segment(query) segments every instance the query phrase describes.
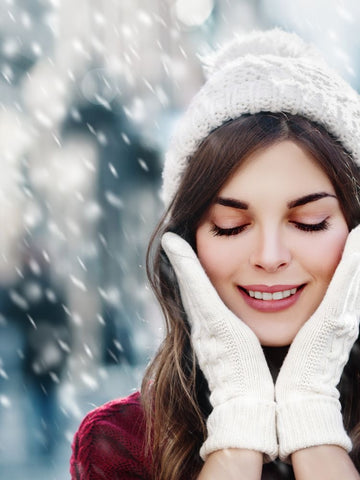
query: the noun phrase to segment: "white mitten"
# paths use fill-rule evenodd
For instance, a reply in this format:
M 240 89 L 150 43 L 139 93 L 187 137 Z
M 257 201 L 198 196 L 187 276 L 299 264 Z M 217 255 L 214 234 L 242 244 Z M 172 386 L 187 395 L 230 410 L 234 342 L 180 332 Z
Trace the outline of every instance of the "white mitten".
M 183 304 L 191 327 L 192 342 L 201 368 L 208 382 L 211 394 L 210 399 L 213 409 L 207 420 L 208 437 L 200 450 L 200 455 L 204 460 L 213 451 L 228 448 L 242 448 L 260 451 L 265 454 L 265 461 L 277 457 L 277 444 L 275 422 L 274 384 L 259 341 L 250 328 L 246 325 L 224 305 L 204 271 L 196 255 L 188 243 L 176 234 L 168 232 L 162 237 L 162 245 L 175 271 L 179 285 Z
M 296 450 L 312 446 L 328 444 L 338 445 L 350 452 L 351 442 L 344 428 L 342 418 L 337 386 L 353 345 L 358 336 L 358 327 L 360 316 L 360 225 L 349 234 L 341 260 L 336 270 L 321 304 L 297 334 L 282 365 L 275 387 L 275 393 L 277 405 L 277 427 L 280 459 L 286 460 L 289 455 Z

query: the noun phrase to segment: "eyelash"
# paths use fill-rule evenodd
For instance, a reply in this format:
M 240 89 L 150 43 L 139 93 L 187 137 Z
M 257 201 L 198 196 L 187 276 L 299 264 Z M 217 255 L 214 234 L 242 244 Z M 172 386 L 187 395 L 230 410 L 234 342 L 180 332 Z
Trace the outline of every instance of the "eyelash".
M 322 222 L 315 224 L 308 224 L 296 222 L 292 222 L 295 226 L 297 228 L 302 231 L 309 232 L 313 232 L 324 231 L 328 229 L 329 227 L 329 222 L 325 218 Z
M 239 226 L 226 229 L 223 229 L 214 224 L 211 229 L 212 233 L 216 236 L 231 236 L 236 235 L 242 232 L 249 224 L 247 224 Z
M 326 218 L 322 222 L 315 224 L 308 224 L 297 222 L 290 222 L 298 229 L 305 232 L 313 232 L 324 231 L 329 228 L 329 224 Z M 249 224 L 246 224 L 239 226 L 226 229 L 223 229 L 214 224 L 211 229 L 211 232 L 216 236 L 233 236 L 238 234 L 245 230 Z

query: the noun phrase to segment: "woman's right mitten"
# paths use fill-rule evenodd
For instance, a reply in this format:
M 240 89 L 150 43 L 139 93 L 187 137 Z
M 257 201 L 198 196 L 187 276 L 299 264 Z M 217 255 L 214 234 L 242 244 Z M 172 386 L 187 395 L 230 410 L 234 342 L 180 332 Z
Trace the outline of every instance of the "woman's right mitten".
M 162 245 L 176 274 L 183 304 L 191 327 L 191 335 L 193 346 L 200 366 L 208 382 L 211 394 L 210 399 L 213 409 L 207 420 L 208 436 L 199 453 L 204 460 L 211 453 L 217 450 L 228 448 L 242 448 L 260 451 L 265 454 L 265 460 L 274 459 L 278 452 L 275 423 L 274 384 L 261 346 L 256 336 L 250 328 L 224 305 L 204 271 L 196 255 L 188 243 L 176 234 L 168 232 L 162 237 Z

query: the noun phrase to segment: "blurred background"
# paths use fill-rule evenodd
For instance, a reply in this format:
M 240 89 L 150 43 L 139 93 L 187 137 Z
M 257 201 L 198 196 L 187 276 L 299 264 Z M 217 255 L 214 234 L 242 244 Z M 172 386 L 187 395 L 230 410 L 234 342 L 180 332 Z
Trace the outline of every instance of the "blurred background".
M 50 480 L 69 478 L 68 467 L 73 435 L 85 413 L 111 398 L 126 395 L 139 388 L 143 371 L 162 338 L 162 318 L 147 285 L 144 268 L 146 247 L 151 233 L 162 212 L 161 191 L 161 173 L 163 158 L 174 124 L 204 80 L 199 58 L 236 34 L 279 26 L 298 33 L 318 46 L 331 64 L 358 90 L 359 84 L 360 3 L 356 0 L 195 0 L 0 0 L 0 383 L 0 478 Z

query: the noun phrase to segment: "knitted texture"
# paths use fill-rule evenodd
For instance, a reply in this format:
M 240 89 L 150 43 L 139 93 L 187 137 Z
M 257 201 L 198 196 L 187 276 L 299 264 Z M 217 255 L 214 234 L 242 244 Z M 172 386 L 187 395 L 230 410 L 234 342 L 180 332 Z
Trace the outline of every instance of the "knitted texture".
M 238 37 L 210 58 L 207 66 L 209 78 L 192 101 L 187 111 L 178 124 L 165 160 L 163 175 L 163 199 L 167 205 L 174 196 L 190 157 L 210 132 L 227 121 L 248 113 L 252 114 L 264 111 L 299 114 L 322 125 L 340 141 L 344 147 L 360 165 L 360 96 L 335 71 L 328 67 L 317 51 L 302 41 L 297 35 L 276 29 L 265 32 L 254 32 L 243 37 Z
M 124 399 L 112 401 L 90 412 L 83 420 L 74 438 L 72 448 L 73 452 L 70 463 L 71 480 L 151 480 L 151 461 L 145 456 L 144 449 L 145 426 L 144 419 L 144 414 L 141 406 L 138 392 Z
M 337 386 L 353 345 L 358 336 L 360 313 L 360 225 L 349 233 L 342 258 L 334 274 L 324 298 L 316 311 L 300 330 L 293 342 L 282 366 L 275 387 L 277 410 L 277 425 L 280 458 L 285 461 L 291 453 L 301 448 L 325 444 L 339 445 L 348 451 L 351 451 L 351 442 L 343 426 L 339 396 Z
M 73 451 L 70 470 L 72 480 L 149 480 L 153 478 L 150 473 L 151 461 L 144 455 L 143 448 L 145 436 L 145 429 L 143 428 L 144 414 L 140 399 L 140 394 L 138 392 L 126 398 L 111 401 L 89 413 L 84 419 L 75 435 L 72 447 Z M 263 466 L 262 480 L 273 480 L 294 479 L 290 465 L 283 464 L 278 461 L 269 463 Z M 183 480 L 191 480 L 187 478 Z
M 230 311 L 221 300 L 204 271 L 196 255 L 188 243 L 176 234 L 168 232 L 162 237 L 162 245 L 175 271 L 180 288 L 182 301 L 190 323 L 193 347 L 196 353 L 200 367 L 208 381 L 210 392 L 210 399 L 213 409 L 207 421 L 208 436 L 200 451 L 200 455 L 204 460 L 213 451 L 226 448 L 245 448 L 264 452 L 266 461 L 275 458 L 278 452 L 275 425 L 274 385 L 260 343 L 252 330 Z

